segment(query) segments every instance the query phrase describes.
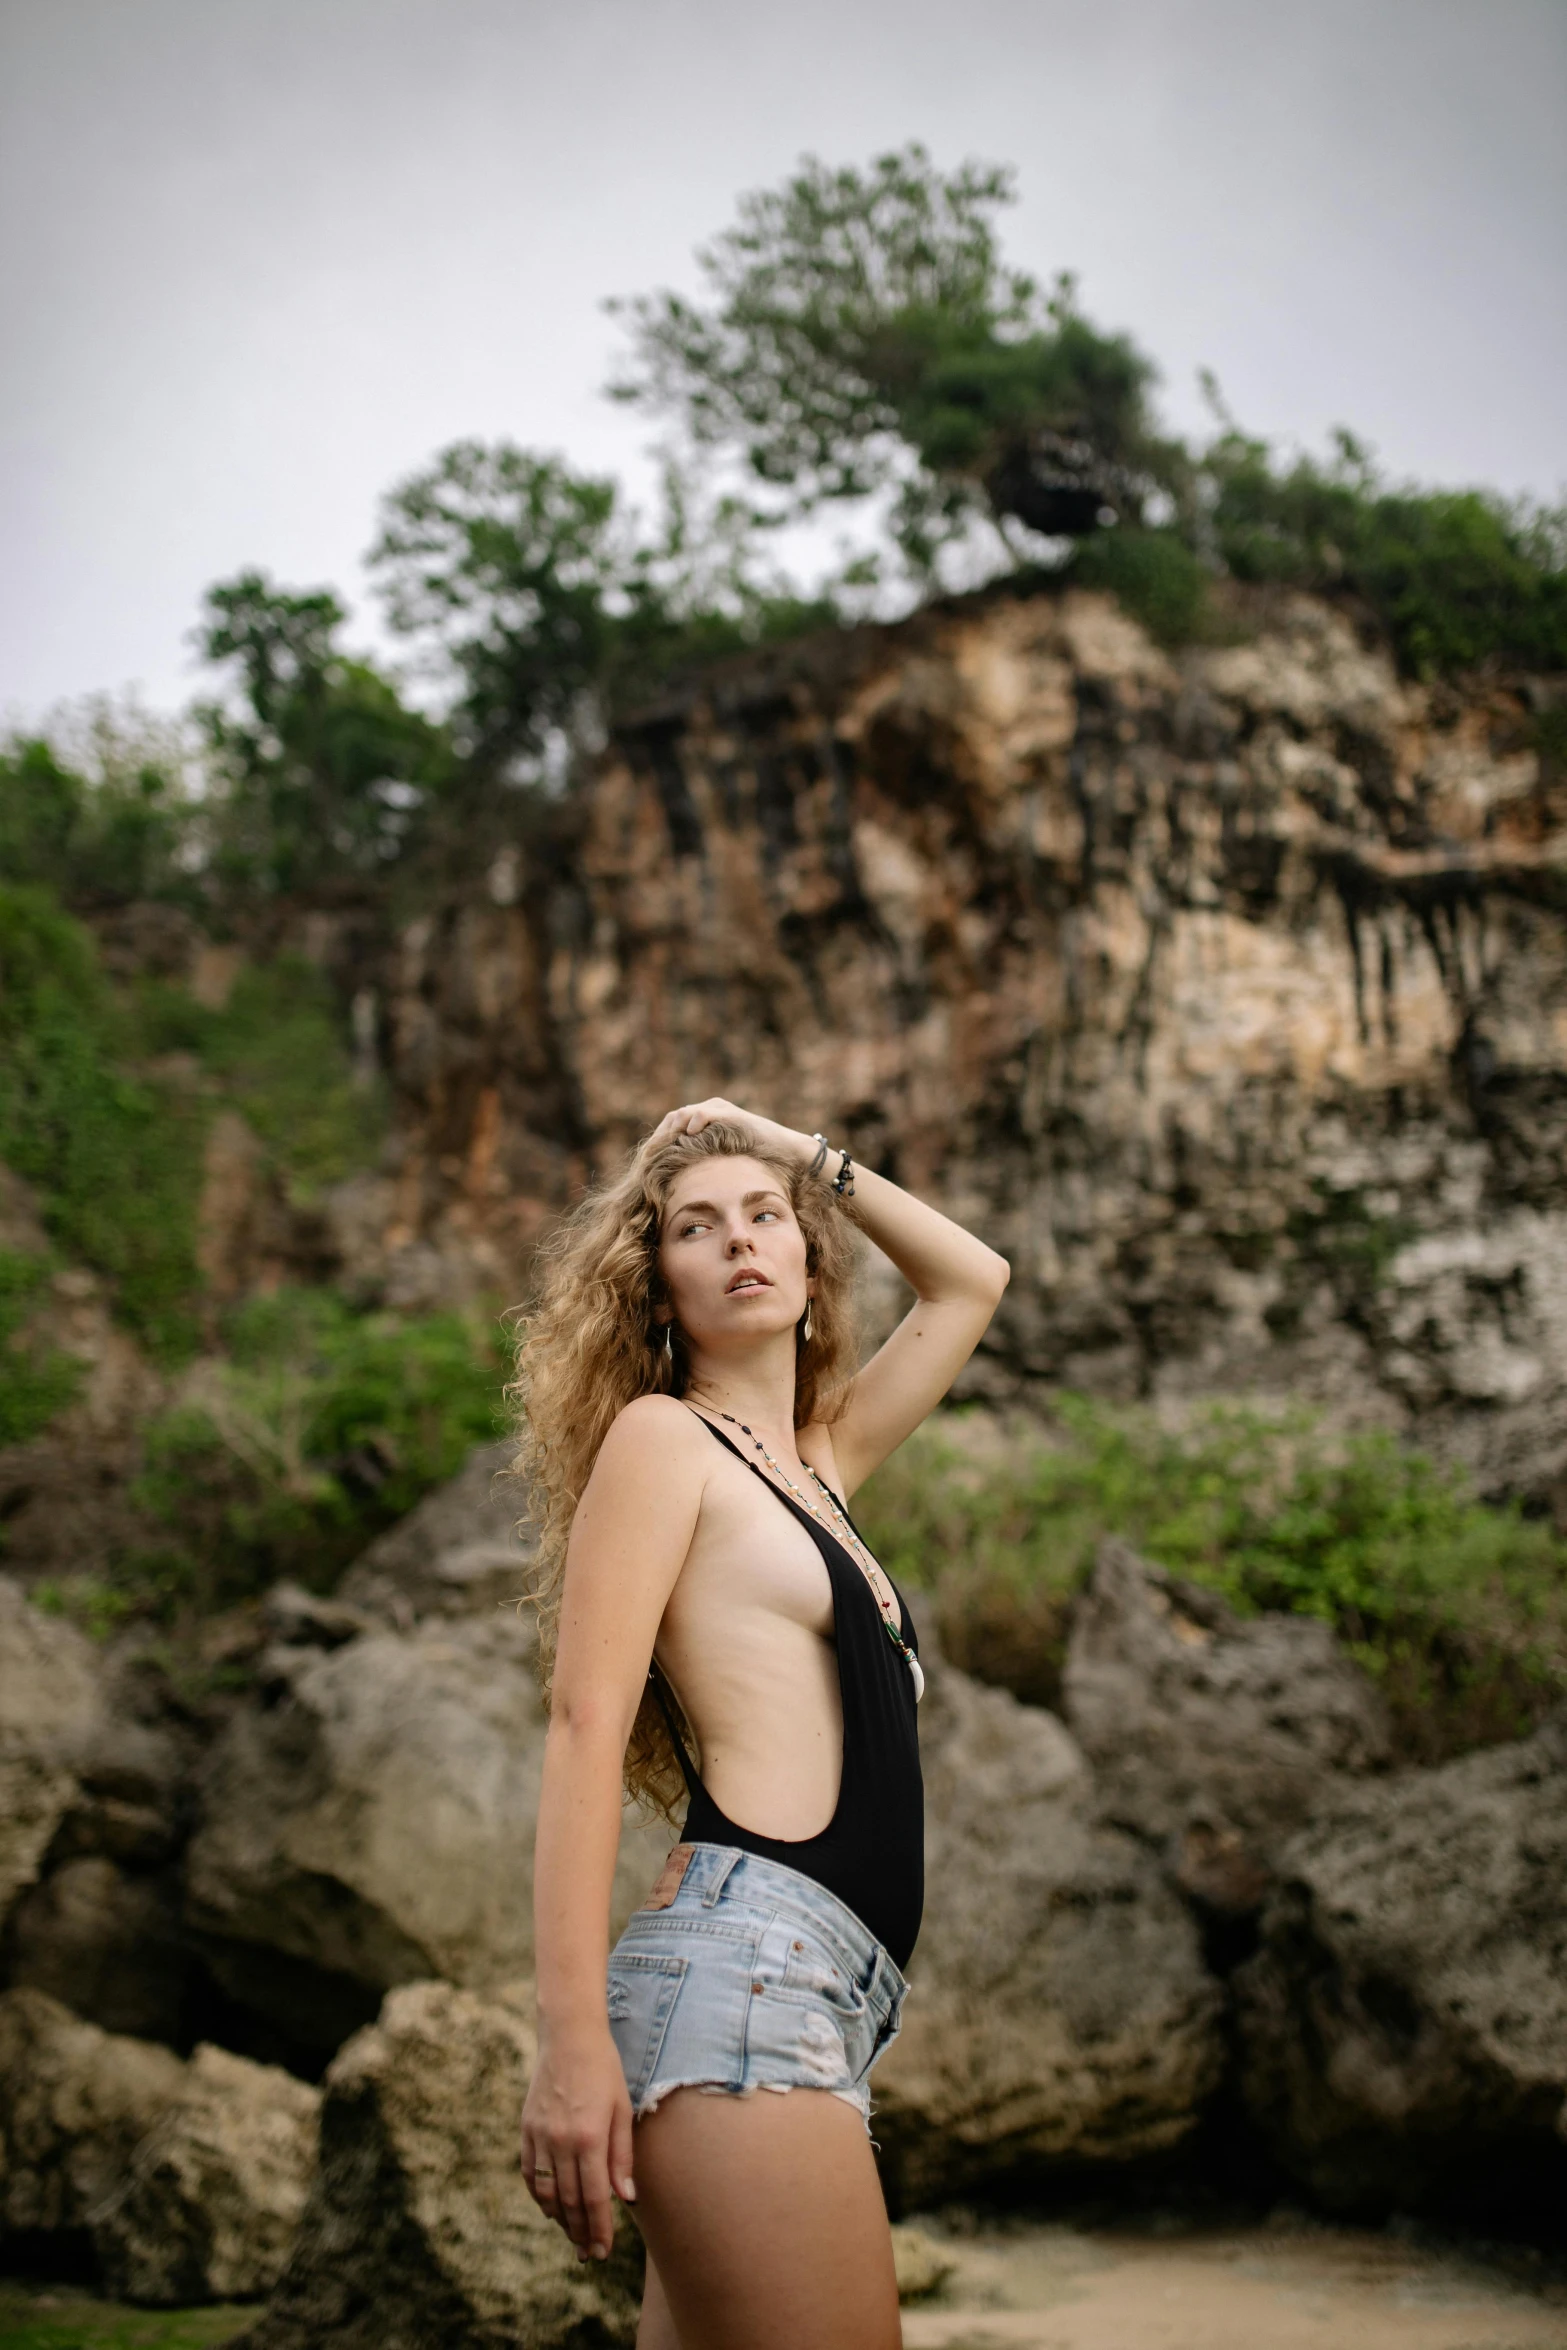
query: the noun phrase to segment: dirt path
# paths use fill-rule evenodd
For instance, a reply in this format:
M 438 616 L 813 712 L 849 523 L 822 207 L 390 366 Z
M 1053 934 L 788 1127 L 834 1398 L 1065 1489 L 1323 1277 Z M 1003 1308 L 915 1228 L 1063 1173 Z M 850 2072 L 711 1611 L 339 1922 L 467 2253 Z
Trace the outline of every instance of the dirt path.
M 1302 2227 L 1162 2236 L 1080 2232 L 1066 2227 L 1023 2227 L 954 2240 L 929 2229 L 957 2259 L 957 2269 L 933 2300 L 904 2310 L 905 2350 L 1349 2350 L 1567 2350 L 1567 2288 L 1529 2292 L 1496 2270 L 1443 2253 L 1422 2251 L 1379 2234 Z

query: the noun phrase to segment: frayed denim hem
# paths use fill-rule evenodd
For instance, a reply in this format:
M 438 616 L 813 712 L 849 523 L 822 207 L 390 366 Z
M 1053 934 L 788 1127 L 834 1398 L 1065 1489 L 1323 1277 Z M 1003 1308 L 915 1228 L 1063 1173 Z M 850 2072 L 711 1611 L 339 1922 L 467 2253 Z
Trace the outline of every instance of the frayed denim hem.
M 737 2083 L 698 2078 L 655 2080 L 633 2109 L 633 2120 L 639 2121 L 655 2113 L 662 2102 L 680 2089 L 693 2088 L 706 2095 L 750 2099 L 760 2090 L 777 2094 L 786 2094 L 795 2089 L 813 2089 L 822 2094 L 823 2085 L 806 2081 L 784 2082 Z M 869 2135 L 870 2103 L 868 2092 L 855 2088 L 832 2087 L 824 2089 L 826 2093 L 850 2105 L 860 2114 Z

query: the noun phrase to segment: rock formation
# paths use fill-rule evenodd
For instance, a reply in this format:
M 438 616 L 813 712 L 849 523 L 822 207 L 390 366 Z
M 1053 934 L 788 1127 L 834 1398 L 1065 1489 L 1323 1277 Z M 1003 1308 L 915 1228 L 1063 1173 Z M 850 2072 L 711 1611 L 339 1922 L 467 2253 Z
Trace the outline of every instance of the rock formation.
M 188 2065 L 166 2048 L 103 2032 L 34 1989 L 0 1994 L 0 2255 L 19 2242 L 35 2257 L 69 2268 L 89 2249 L 109 2287 L 136 2302 L 169 2303 L 256 2297 L 274 2285 L 297 2226 L 316 2155 L 318 2092 L 286 2074 L 212 2047 L 200 2047 Z
M 76 2012 L 112 2031 L 175 2042 L 180 2038 L 189 1969 L 179 1923 L 178 1855 L 186 1830 L 186 1777 L 196 1735 L 191 1724 L 170 1718 L 160 1677 L 129 1658 L 111 1665 L 75 1629 L 29 1605 L 12 1580 L 0 1576 L 0 1964 L 11 1985 L 35 1985 L 64 1999 Z
M 201 1821 L 186 1858 L 185 1924 L 228 1996 L 326 2056 L 378 2010 L 386 1990 L 433 1975 L 483 1988 L 532 1969 L 532 1847 L 544 1729 L 529 1620 L 511 1611 L 448 1621 L 436 1617 L 400 1634 L 335 1606 L 328 1620 L 354 1634 L 332 1646 L 275 1644 L 265 1656 L 263 1701 L 239 1707 L 212 1750 L 200 1787 Z M 627 1832 L 616 1887 L 616 1910 L 623 1919 L 654 1877 L 670 1835 Z M 301 1619 L 308 1639 L 322 1619 Z
M 0 1575 L 0 1919 L 35 1875 L 77 1790 L 76 1770 L 97 1705 L 98 1677 L 91 1646 L 76 1630 L 31 1608 L 12 1579 Z
M 1279 1884 L 1263 1912 L 1261 1949 L 1235 1976 L 1245 2100 L 1281 2163 L 1332 2208 L 1375 2214 L 1390 2208 L 1446 2211 L 1504 2226 L 1558 2229 L 1567 2201 L 1567 1716 L 1559 1716 L 1530 1740 L 1360 1788 L 1328 1805 L 1282 1853 Z
M 927 1916 L 912 1964 L 902 2031 L 875 2073 L 875 2128 L 890 2194 L 907 2208 L 976 2190 L 1037 2186 L 1050 2172 L 1089 2172 L 1168 2151 L 1192 2130 L 1223 2069 L 1220 1992 L 1204 1966 L 1195 1925 L 1154 1858 L 1132 1836 L 1098 1821 L 1084 1761 L 1058 1720 L 934 1661 L 920 1723 L 927 1796 Z
M 84 2240 L 97 2207 L 122 2183 L 135 2147 L 180 2093 L 187 2067 L 165 2047 L 103 2033 L 36 1989 L 17 1989 L 0 1994 L 0 2238 Z
M 415 921 L 375 980 L 386 1064 L 400 1108 L 401 1171 L 359 1181 L 328 1213 L 345 1270 L 395 1297 L 517 1287 L 540 1221 L 672 1100 L 720 1089 L 831 1131 L 971 1221 L 1013 1261 L 1014 1281 L 971 1382 L 1001 1394 L 1054 1380 L 1114 1395 L 1287 1390 L 1448 1445 L 1493 1484 L 1550 1496 L 1567 1465 L 1567 785 L 1542 753 L 1527 685 L 1422 686 L 1402 681 L 1341 613 L 1305 598 L 1263 600 L 1246 641 L 1164 655 L 1104 597 L 1052 589 L 997 593 L 721 666 L 620 732 L 580 794 L 578 836 L 565 863 L 507 856 L 485 896 Z
M 459 2350 L 576 2350 L 581 2343 L 632 2344 L 640 2302 L 641 2242 L 622 2214 L 609 2262 L 580 2264 L 566 2237 L 538 2211 L 521 2184 L 517 2121 L 535 2049 L 525 2000 L 485 1999 L 447 1985 L 422 1982 L 389 1996 L 379 2022 L 351 2039 L 327 2073 L 320 2163 L 292 2260 L 264 2317 L 235 2350 Z
M 1380 1695 L 1320 1621 L 1276 1614 L 1242 1622 L 1216 1595 L 1148 1566 L 1122 1541 L 1102 1543 L 1092 1580 L 1075 1608 L 1062 1689 L 1066 1719 L 1094 1769 L 1101 1809 L 1162 1849 L 1184 1890 L 1208 1910 L 1230 1917 L 1255 1909 L 1269 1881 L 1270 1856 L 1286 1833 L 1299 1826 L 1348 1779 L 1388 1766 L 1389 1728 Z
M 320 2093 L 277 2067 L 259 2066 L 220 2048 L 204 2045 L 197 2048 L 176 2094 L 134 2149 L 124 2176 L 92 2212 L 94 2247 L 106 2287 L 115 2296 L 141 2304 L 174 2305 L 259 2298 L 277 2284 L 293 2245 L 318 2155 Z

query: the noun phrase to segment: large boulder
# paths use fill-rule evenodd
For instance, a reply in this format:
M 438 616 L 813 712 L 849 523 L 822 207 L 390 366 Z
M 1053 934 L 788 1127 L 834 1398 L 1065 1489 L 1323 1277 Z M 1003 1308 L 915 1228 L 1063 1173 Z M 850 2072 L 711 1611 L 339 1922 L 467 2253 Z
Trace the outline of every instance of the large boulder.
M 585 2264 L 526 2194 L 519 2171 L 518 2118 L 535 2047 L 525 1994 L 487 1999 L 448 1985 L 423 1982 L 392 1993 L 378 2020 L 343 2049 L 326 2076 L 320 2163 L 292 2257 L 267 2312 L 234 2350 L 517 2350 L 561 2350 L 634 2342 L 641 2292 L 641 2242 L 621 2213 L 609 2261 Z
M 204 2045 L 187 2065 L 168 2048 L 100 2030 L 35 1989 L 15 1989 L 0 1996 L 0 2234 L 66 2267 L 92 2257 L 110 2288 L 129 2300 L 171 2304 L 259 2296 L 277 2280 L 297 2226 L 315 2159 L 318 2091 L 284 2073 Z
M 1559 1716 L 1530 1740 L 1359 1790 L 1316 1820 L 1285 1849 L 1255 1956 L 1234 1976 L 1246 2103 L 1281 2163 L 1333 2209 L 1372 2213 L 1410 2206 L 1557 2229 L 1567 2204 L 1567 1716 Z
M 458 1475 L 434 1491 L 362 1553 L 340 1586 L 340 1599 L 403 1628 L 426 1616 L 489 1613 L 517 1605 L 533 1551 L 517 1529 L 525 1498 L 522 1487 L 506 1473 L 516 1445 L 499 1443 L 477 1448 Z
M 191 1967 L 181 1924 L 180 1855 L 188 1828 L 188 1778 L 202 1730 L 152 1656 L 129 1649 L 103 1662 L 82 1658 L 76 1635 L 67 1633 L 65 1660 L 90 1667 L 90 1697 L 73 1709 L 68 1737 L 55 1740 L 56 1784 L 52 1831 L 32 1882 L 15 1895 L 0 1946 L 6 1981 L 43 1990 L 110 2032 L 177 2042 L 183 2037 Z M 23 1619 L 35 1645 L 67 1629 L 28 1609 Z
M 20 1891 L 32 1882 L 77 1790 L 76 1767 L 98 1703 L 98 1665 L 89 1643 L 73 1628 L 31 1606 L 14 1580 L 0 1575 L 0 1921 Z
M 1078 1749 L 1058 1719 L 932 1660 L 920 1729 L 927 1798 L 927 1906 L 900 2035 L 874 2073 L 875 2129 L 891 2198 L 906 2208 L 975 2189 L 1028 2186 L 1064 2172 L 1089 2172 L 1168 2152 L 1190 2132 L 1222 2072 L 1221 1994 L 1204 1967 L 1194 1922 L 1153 1856 L 1135 1837 L 1097 1819 L 1091 1782 Z
M 173 2305 L 258 2298 L 270 2291 L 284 2270 L 304 2209 L 318 2151 L 320 2091 L 277 2068 L 259 2065 L 224 2050 L 205 2044 L 196 2049 L 175 2100 L 164 2109 L 135 2148 L 122 2181 L 93 2211 L 93 2241 L 104 2283 L 115 2297 L 143 2304 Z
M 137 2143 L 181 2093 L 187 2069 L 179 2057 L 166 2048 L 109 2034 L 73 2016 L 60 2003 L 31 1988 L 0 1993 L 0 2237 L 54 2237 L 62 2250 L 85 2241 L 93 2211 L 122 2182 Z
M 483 1988 L 532 1970 L 532 1851 L 545 1732 L 530 1619 L 510 1613 L 420 1623 L 406 1633 L 375 1625 L 356 1633 L 346 1610 L 336 1610 L 326 1634 L 336 1645 L 277 1645 L 267 1654 L 259 1697 L 238 1709 L 210 1755 L 201 1790 L 201 1823 L 187 1853 L 186 1920 L 206 1961 L 229 1995 L 325 2058 L 377 2011 L 387 1990 L 432 1975 Z M 628 1830 L 614 1887 L 617 1919 L 627 1915 L 653 1878 L 670 1834 Z
M 182 1927 L 179 1879 L 176 1870 L 139 1871 L 125 1867 L 102 1853 L 64 1859 L 18 1899 L 7 1929 L 5 1951 L 9 1984 L 42 1990 L 109 2032 L 174 2043 L 180 2039 L 186 2011 L 190 1964 Z
M 1100 1546 L 1092 1580 L 1076 1609 L 1063 1679 L 1063 1707 L 1074 1735 L 1093 1766 L 1104 1813 L 1162 1847 L 1185 1890 L 1219 1913 L 1252 1910 L 1268 1887 L 1270 1854 L 1344 1778 L 1386 1768 L 1390 1753 L 1389 1725 L 1379 1694 L 1319 1621 L 1278 1613 L 1243 1621 L 1216 1595 L 1166 1575 L 1117 1539 Z

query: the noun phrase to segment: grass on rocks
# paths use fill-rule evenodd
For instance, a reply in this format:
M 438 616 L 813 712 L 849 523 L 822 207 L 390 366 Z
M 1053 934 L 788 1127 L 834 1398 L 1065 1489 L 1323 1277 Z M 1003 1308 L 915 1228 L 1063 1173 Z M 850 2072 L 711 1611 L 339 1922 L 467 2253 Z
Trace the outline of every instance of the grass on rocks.
M 256 2309 L 224 2305 L 187 2311 L 137 2309 L 89 2298 L 69 2288 L 0 2283 L 0 2350 L 202 2350 L 231 2340 L 256 2318 Z
M 1385 1692 L 1402 1754 L 1424 1763 L 1527 1732 L 1567 1695 L 1567 1543 L 1547 1525 L 1476 1499 L 1461 1476 L 1384 1434 L 1335 1435 L 1308 1415 L 1214 1406 L 1175 1433 L 1148 1414 L 1060 1396 L 1049 1422 L 1003 1425 L 982 1414 L 953 1412 L 935 1418 L 867 1486 L 856 1515 L 891 1573 L 929 1594 L 945 1652 L 961 1666 L 1033 1703 L 1057 1704 L 1073 1606 L 1102 1535 L 1121 1534 L 1164 1569 L 1217 1591 L 1242 1615 L 1280 1609 L 1322 1618 Z
M 495 1316 L 449 1312 L 413 1316 L 356 1310 L 330 1290 L 286 1289 L 249 1301 L 226 1319 L 226 1355 L 205 1357 L 189 1368 L 170 1406 L 148 1423 L 141 1442 L 144 1467 L 131 1490 L 145 1538 L 86 1577 L 41 1584 L 33 1597 L 101 1636 L 132 1619 L 177 1629 L 253 1596 L 282 1577 L 325 1591 L 366 1544 L 461 1467 L 472 1448 L 502 1432 L 501 1386 L 509 1368 Z

